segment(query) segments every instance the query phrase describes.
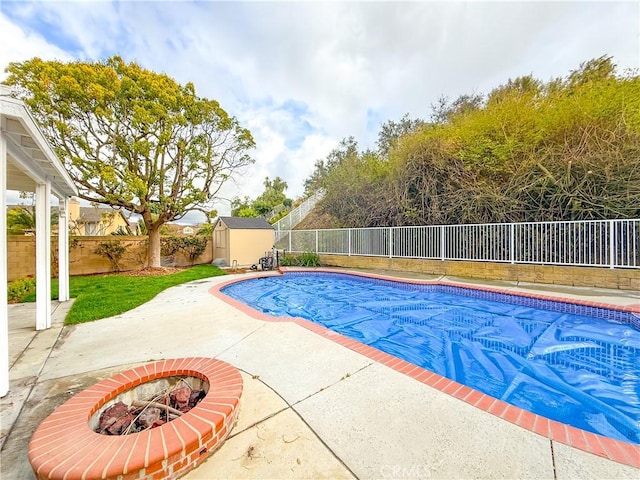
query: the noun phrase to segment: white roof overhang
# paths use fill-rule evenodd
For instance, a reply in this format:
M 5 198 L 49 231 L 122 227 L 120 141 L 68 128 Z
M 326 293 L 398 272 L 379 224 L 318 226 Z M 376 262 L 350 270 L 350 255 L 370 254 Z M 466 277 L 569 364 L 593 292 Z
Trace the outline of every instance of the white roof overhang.
M 21 101 L 10 96 L 10 90 L 5 86 L 0 85 L 0 126 L 3 135 L 6 139 L 7 151 L 6 165 L 7 181 L 7 188 L 11 190 L 28 191 L 35 191 L 35 185 L 45 183 L 48 179 L 51 184 L 51 190 L 54 195 L 60 198 L 70 197 L 78 194 L 77 188 L 68 173 L 47 142 L 25 104 Z

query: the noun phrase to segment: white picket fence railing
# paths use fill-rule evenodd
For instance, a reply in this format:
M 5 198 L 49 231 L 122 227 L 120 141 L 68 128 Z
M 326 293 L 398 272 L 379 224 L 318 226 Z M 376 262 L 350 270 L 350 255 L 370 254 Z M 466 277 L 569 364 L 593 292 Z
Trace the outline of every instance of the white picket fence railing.
M 352 255 L 426 259 L 480 261 L 537 264 L 587 266 L 596 266 L 614 268 L 640 268 L 640 219 L 625 220 L 577 221 L 431 226 L 357 228 L 313 230 L 276 229 L 276 247 L 292 252 L 312 252 L 320 254 Z
M 324 190 L 319 190 L 294 209 L 287 215 L 273 224 L 273 226 L 276 232 L 293 229 L 298 224 L 299 224 L 324 196 Z

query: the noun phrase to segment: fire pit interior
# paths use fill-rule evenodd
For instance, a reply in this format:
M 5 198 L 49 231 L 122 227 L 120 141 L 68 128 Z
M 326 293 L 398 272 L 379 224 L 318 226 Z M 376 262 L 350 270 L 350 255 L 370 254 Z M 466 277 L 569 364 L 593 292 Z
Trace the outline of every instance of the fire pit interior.
M 147 364 L 121 373 L 100 382 L 77 394 L 55 410 L 35 431 L 30 442 L 28 454 L 34 473 L 38 479 L 154 479 L 177 478 L 201 463 L 223 443 L 235 423 L 238 403 L 242 392 L 242 379 L 238 370 L 225 362 L 210 358 L 181 358 Z
M 125 435 L 133 433 L 137 433 L 150 428 L 156 428 L 186 413 L 198 404 L 204 398 L 209 389 L 208 382 L 196 377 L 173 376 L 159 379 L 144 383 L 135 388 L 123 392 L 110 401 L 98 412 L 94 413 L 89 422 L 91 429 L 97 433 L 109 435 Z

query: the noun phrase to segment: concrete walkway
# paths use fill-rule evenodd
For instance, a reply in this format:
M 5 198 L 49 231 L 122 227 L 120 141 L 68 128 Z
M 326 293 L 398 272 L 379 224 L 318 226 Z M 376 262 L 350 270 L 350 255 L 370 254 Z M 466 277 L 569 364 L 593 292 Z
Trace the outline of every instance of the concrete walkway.
M 34 479 L 27 458 L 27 445 L 36 426 L 58 406 L 80 390 L 115 373 L 151 360 L 188 356 L 218 357 L 243 371 L 244 387 L 238 422 L 225 444 L 207 461 L 184 477 L 189 479 L 384 478 L 533 478 L 538 479 L 639 478 L 640 471 L 554 442 L 480 410 L 335 343 L 293 323 L 265 322 L 250 317 L 208 293 L 209 288 L 232 277 L 224 276 L 174 287 L 134 310 L 118 316 L 67 328 L 61 325 L 70 304 L 54 304 L 54 325 L 50 330 L 34 332 L 34 305 L 10 305 L 10 394 L 0 401 L 1 448 L 0 478 L 5 479 Z M 581 298 L 591 301 L 623 305 L 640 304 L 640 292 L 628 292 L 499 283 L 502 288 Z

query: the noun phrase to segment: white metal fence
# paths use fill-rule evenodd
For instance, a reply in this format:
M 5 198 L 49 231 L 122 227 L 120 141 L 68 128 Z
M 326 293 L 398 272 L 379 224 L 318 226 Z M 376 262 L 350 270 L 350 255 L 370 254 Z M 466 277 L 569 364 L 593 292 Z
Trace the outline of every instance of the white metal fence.
M 447 260 L 460 260 L 559 265 L 596 266 L 615 268 L 640 268 L 640 219 L 626 220 L 579 221 L 431 226 L 358 228 L 315 230 L 276 230 L 276 247 L 293 252 L 314 252 L 320 254 L 352 255 Z
M 316 205 L 324 196 L 324 190 L 318 190 L 311 196 L 304 201 L 304 202 L 294 209 L 287 215 L 273 224 L 274 229 L 278 232 L 284 230 L 290 230 L 298 224 Z

